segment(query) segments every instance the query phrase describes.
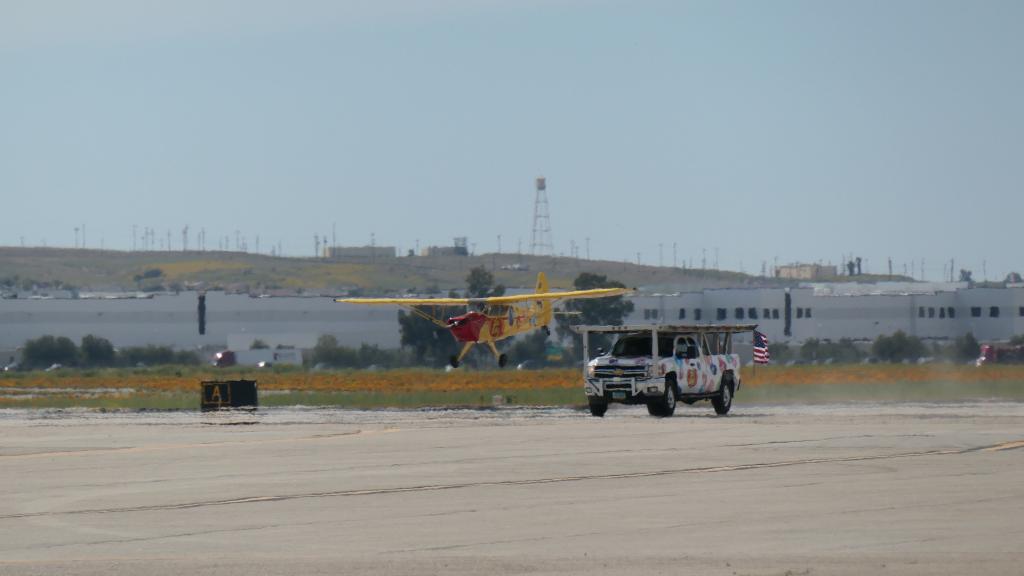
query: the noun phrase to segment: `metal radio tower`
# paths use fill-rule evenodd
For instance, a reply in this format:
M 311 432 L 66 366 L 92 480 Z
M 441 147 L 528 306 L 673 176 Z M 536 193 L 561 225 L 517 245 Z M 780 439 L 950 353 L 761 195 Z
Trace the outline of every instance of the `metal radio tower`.
M 536 195 L 535 199 L 531 251 L 531 255 L 553 255 L 554 251 L 551 235 L 551 229 L 546 188 L 546 179 L 539 176 L 536 180 Z

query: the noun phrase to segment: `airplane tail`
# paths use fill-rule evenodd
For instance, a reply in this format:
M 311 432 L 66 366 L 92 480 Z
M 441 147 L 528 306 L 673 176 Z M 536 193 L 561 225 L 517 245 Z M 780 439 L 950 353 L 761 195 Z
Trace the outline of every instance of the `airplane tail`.
M 552 321 L 553 314 L 551 301 L 547 300 L 540 301 L 541 309 L 539 316 L 539 321 L 542 326 L 549 326 Z M 549 290 L 548 280 L 543 272 L 538 272 L 537 283 L 535 292 L 539 294 L 548 292 Z

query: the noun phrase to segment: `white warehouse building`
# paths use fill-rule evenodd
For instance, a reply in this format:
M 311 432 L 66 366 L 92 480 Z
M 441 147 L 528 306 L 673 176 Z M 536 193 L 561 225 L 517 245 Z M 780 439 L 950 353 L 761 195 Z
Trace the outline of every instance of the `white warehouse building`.
M 877 284 L 810 284 L 795 288 L 714 289 L 691 293 L 637 295 L 632 298 L 635 308 L 627 322 L 656 324 L 685 323 L 756 323 L 772 342 L 801 343 L 812 338 L 835 341 L 840 339 L 869 340 L 901 330 L 906 333 L 924 339 L 949 340 L 970 332 L 981 341 L 1005 340 L 1017 334 L 1024 334 L 1024 285 L 1005 288 L 970 288 L 963 283 L 881 283 Z

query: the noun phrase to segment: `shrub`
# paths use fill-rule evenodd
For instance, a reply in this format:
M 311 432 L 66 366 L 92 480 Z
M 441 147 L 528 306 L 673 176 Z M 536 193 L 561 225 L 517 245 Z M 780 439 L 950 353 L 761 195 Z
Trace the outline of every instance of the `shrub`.
M 924 356 L 925 346 L 918 337 L 909 336 L 902 331 L 898 331 L 890 336 L 880 335 L 872 345 L 872 354 L 881 360 L 889 362 L 899 362 Z
M 36 339 L 26 341 L 23 353 L 23 362 L 27 368 L 44 368 L 55 364 L 70 365 L 76 365 L 78 360 L 78 350 L 73 341 L 65 337 L 55 337 L 48 334 Z
M 80 350 L 83 365 L 88 367 L 105 366 L 112 366 L 115 362 L 115 351 L 110 341 L 104 338 L 89 334 L 82 338 Z

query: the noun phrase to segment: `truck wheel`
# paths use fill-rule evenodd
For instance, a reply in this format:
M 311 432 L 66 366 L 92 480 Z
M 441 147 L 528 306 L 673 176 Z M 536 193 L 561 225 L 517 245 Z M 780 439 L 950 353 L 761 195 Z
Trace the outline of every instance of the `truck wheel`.
M 725 415 L 730 411 L 734 389 L 733 381 L 731 377 L 727 378 L 723 377 L 719 394 L 712 398 L 712 403 L 716 413 L 719 415 Z
M 668 375 L 665 380 L 665 391 L 662 396 L 652 400 L 647 404 L 649 414 L 653 416 L 667 417 L 671 417 L 674 413 L 676 406 L 676 378 L 672 375 Z
M 589 409 L 592 416 L 599 417 L 603 417 L 608 409 L 608 403 L 604 399 L 588 398 Z

